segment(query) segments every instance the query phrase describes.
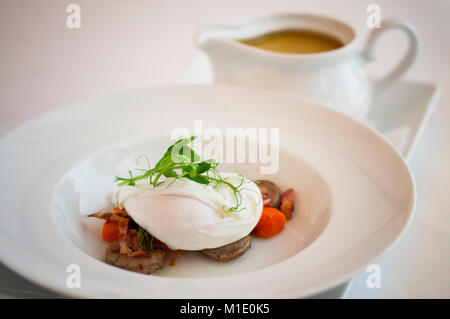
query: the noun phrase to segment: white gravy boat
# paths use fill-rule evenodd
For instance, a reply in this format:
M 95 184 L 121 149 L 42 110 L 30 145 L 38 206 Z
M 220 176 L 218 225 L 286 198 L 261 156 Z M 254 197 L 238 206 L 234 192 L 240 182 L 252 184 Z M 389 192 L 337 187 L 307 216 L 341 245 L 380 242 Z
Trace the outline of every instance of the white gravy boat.
M 371 100 L 403 75 L 415 58 L 418 46 L 416 33 L 407 23 L 394 20 L 386 20 L 382 22 L 382 28 L 373 29 L 362 52 L 357 52 L 358 38 L 353 28 L 345 23 L 329 17 L 307 14 L 283 14 L 260 18 L 241 25 L 231 25 L 217 24 L 204 27 L 196 34 L 196 46 L 207 54 L 212 65 L 215 82 L 256 86 L 285 91 L 301 95 L 348 114 L 356 118 L 363 119 L 367 114 Z M 241 43 L 235 40 L 252 38 L 276 31 L 298 29 L 313 31 L 329 35 L 341 41 L 345 46 L 334 50 L 311 54 L 284 54 L 265 50 Z M 364 69 L 364 63 L 373 59 L 372 52 L 378 36 L 386 30 L 397 27 L 408 35 L 409 47 L 406 54 L 396 67 L 382 79 L 375 82 L 370 82 Z

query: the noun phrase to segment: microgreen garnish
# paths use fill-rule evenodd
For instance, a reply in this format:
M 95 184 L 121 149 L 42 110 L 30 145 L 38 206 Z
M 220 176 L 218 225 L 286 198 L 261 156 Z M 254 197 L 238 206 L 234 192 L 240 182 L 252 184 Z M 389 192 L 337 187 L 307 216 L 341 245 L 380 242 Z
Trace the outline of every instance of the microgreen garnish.
M 183 178 L 187 178 L 198 183 L 208 185 L 212 183 L 216 186 L 223 184 L 229 187 L 233 192 L 236 204 L 233 207 L 223 208 L 225 212 L 236 212 L 240 211 L 240 206 L 242 202 L 242 196 L 240 192 L 245 181 L 243 176 L 239 174 L 240 180 L 239 185 L 235 186 L 220 175 L 217 169 L 219 163 L 212 159 L 202 160 L 189 145 L 197 137 L 193 136 L 189 138 L 184 138 L 179 140 L 169 147 L 160 160 L 156 163 L 155 167 L 146 169 L 140 169 L 144 173 L 141 175 L 133 176 L 131 171 L 129 171 L 130 178 L 125 178 L 116 176 L 115 182 L 119 182 L 118 186 L 128 185 L 135 186 L 135 182 L 139 180 L 148 179 L 151 185 L 158 187 L 168 178 L 173 178 L 173 181 L 166 187 L 169 187 L 176 179 Z
M 141 227 L 139 227 L 138 236 L 137 234 L 138 243 L 139 247 L 143 250 L 148 253 L 148 252 L 153 251 L 153 241 L 154 237 L 149 234 L 146 230 Z

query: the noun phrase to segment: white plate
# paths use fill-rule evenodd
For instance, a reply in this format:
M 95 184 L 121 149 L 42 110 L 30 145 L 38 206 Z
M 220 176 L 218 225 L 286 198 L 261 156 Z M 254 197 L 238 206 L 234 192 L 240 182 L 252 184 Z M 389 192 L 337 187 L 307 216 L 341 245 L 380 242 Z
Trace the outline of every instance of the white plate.
M 412 177 L 403 159 L 379 134 L 346 116 L 311 102 L 276 92 L 253 89 L 221 86 L 172 86 L 172 87 L 136 90 L 75 103 L 45 114 L 22 125 L 1 140 L 0 192 L 1 242 L 0 257 L 5 264 L 29 279 L 66 295 L 93 297 L 147 297 L 151 298 L 242 297 L 259 298 L 302 297 L 314 294 L 343 282 L 392 245 L 406 228 L 411 218 L 415 202 L 415 190 Z M 171 130 L 176 127 L 192 128 L 193 119 L 202 119 L 206 127 L 280 127 L 281 143 L 281 170 L 272 179 L 283 187 L 292 186 L 298 191 L 301 204 L 295 217 L 281 235 L 266 241 L 257 241 L 249 254 L 229 264 L 210 263 L 206 258 L 189 257 L 156 276 L 140 275 L 109 266 L 99 260 L 103 248 L 96 228 L 79 215 L 80 210 L 91 208 L 107 196 L 106 177 L 120 169 L 119 165 L 129 156 L 144 152 L 154 157 L 162 152 Z M 66 285 L 68 264 L 80 264 L 82 277 L 80 289 L 69 289 Z M 238 167 L 245 172 L 250 167 Z

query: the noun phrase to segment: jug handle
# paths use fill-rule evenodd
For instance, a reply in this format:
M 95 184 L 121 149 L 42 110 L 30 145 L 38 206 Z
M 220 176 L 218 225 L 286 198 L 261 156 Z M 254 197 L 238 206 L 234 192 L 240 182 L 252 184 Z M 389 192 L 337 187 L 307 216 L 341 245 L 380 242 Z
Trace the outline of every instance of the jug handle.
M 389 20 L 382 20 L 382 28 L 374 28 L 369 35 L 366 45 L 361 54 L 361 56 L 364 62 L 369 62 L 374 60 L 373 50 L 376 42 L 381 34 L 390 29 L 400 29 L 406 33 L 408 40 L 408 48 L 407 52 L 402 59 L 396 66 L 395 68 L 382 78 L 376 81 L 373 85 L 373 96 L 375 97 L 380 93 L 390 86 L 404 74 L 413 62 L 417 54 L 418 48 L 418 38 L 414 29 L 408 22 L 396 20 Z

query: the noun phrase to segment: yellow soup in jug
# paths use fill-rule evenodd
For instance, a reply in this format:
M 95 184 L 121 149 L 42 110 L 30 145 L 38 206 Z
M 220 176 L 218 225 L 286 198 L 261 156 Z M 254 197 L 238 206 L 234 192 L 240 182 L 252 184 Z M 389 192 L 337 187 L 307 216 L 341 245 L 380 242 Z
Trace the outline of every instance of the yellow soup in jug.
M 312 31 L 300 30 L 287 30 L 267 34 L 259 37 L 248 39 L 238 40 L 239 42 L 262 49 L 275 52 L 294 54 L 307 54 L 324 52 L 340 48 L 344 45 L 338 40 L 330 36 Z

